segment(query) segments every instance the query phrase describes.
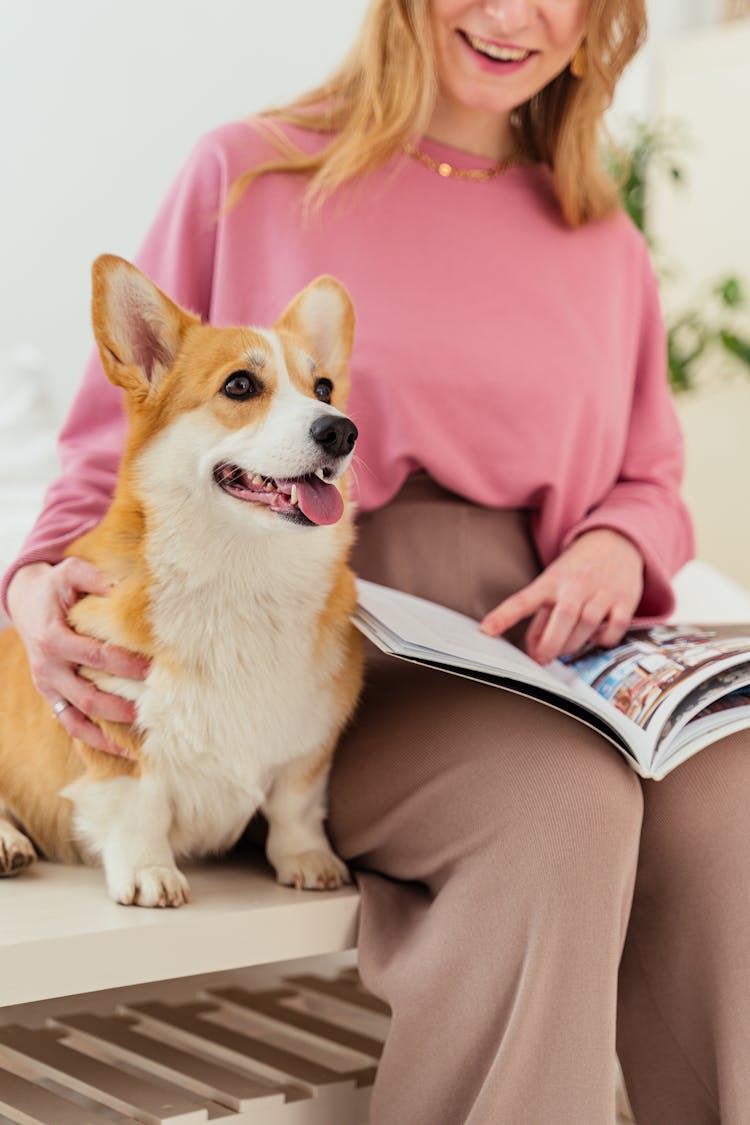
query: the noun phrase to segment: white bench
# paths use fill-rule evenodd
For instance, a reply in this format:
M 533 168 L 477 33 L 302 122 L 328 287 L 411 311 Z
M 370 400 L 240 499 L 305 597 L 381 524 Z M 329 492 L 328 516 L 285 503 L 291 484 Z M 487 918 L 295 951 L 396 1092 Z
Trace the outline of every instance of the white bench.
M 255 1125 L 365 1125 L 370 1084 L 388 1022 L 382 1005 L 359 989 L 350 967 L 336 977 L 307 974 L 269 995 L 269 983 L 278 986 L 290 960 L 351 952 L 356 940 L 358 893 L 350 887 L 333 892 L 300 892 L 278 886 L 260 858 L 243 855 L 189 869 L 193 903 L 177 911 L 122 908 L 107 900 L 101 872 L 41 863 L 21 877 L 3 881 L 0 921 L 0 1036 L 0 1120 L 27 1125 L 91 1125 L 114 1120 L 185 1125 L 208 1120 Z M 692 563 L 677 577 L 678 618 L 696 621 L 750 620 L 750 594 L 705 564 Z M 194 999 L 209 986 L 211 1010 L 195 1009 Z M 124 1003 L 132 1018 L 114 1017 L 115 1008 Z M 60 1026 L 44 1031 L 45 1018 L 54 1018 Z M 246 993 L 227 993 L 228 986 L 245 988 Z M 261 1039 L 269 1056 L 253 1045 Z M 207 981 L 204 974 L 224 973 Z
M 121 908 L 107 898 L 101 871 L 40 863 L 20 877 L 3 881 L 0 932 L 0 1049 L 0 1122 L 93 1125 L 104 1121 L 103 1109 L 120 1113 L 116 1120 L 178 1125 L 211 1120 L 248 1125 L 367 1125 L 369 1093 L 388 1021 L 377 1001 L 363 993 L 349 972 L 334 979 L 309 975 L 293 984 L 291 997 L 273 996 L 279 973 L 226 971 L 278 962 L 288 973 L 290 960 L 352 950 L 356 937 L 358 895 L 354 887 L 332 892 L 302 892 L 278 886 L 262 859 L 243 851 L 228 861 L 187 868 L 194 900 L 180 911 Z M 209 996 L 209 1013 L 194 1010 L 208 983 L 216 989 L 250 987 L 255 996 Z M 138 1027 L 115 1011 L 137 1004 L 152 1007 L 138 1013 Z M 61 1026 L 44 1028 L 51 1017 Z

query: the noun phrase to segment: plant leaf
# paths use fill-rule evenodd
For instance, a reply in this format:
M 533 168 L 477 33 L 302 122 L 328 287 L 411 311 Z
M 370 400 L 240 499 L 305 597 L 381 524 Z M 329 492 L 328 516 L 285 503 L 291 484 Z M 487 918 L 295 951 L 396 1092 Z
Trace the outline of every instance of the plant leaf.
M 734 308 L 738 307 L 743 304 L 745 297 L 743 290 L 742 284 L 737 276 L 729 276 L 720 280 L 717 285 L 716 291 L 721 300 L 727 307 Z
M 720 334 L 722 343 L 726 349 L 749 367 L 750 367 L 750 341 L 743 339 L 732 333 L 722 330 Z

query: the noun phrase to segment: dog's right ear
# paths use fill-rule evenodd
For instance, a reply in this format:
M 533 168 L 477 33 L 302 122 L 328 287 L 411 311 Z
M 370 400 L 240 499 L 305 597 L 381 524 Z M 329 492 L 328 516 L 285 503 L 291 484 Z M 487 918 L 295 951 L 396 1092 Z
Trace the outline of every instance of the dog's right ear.
M 180 308 L 135 267 L 123 259 L 112 255 L 101 255 L 94 263 L 92 269 L 92 317 L 95 336 L 105 371 L 110 381 L 143 398 L 159 386 L 164 376 L 173 365 L 187 328 L 200 322 L 198 318 Z

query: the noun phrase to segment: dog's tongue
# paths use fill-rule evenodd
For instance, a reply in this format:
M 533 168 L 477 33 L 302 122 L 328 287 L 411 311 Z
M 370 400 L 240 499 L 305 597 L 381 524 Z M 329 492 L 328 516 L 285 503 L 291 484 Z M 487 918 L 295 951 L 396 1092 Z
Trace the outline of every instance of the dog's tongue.
M 336 523 L 342 516 L 344 509 L 344 503 L 341 495 L 335 485 L 326 483 L 316 476 L 311 476 L 297 481 L 298 506 L 307 518 L 317 525 L 328 525 Z

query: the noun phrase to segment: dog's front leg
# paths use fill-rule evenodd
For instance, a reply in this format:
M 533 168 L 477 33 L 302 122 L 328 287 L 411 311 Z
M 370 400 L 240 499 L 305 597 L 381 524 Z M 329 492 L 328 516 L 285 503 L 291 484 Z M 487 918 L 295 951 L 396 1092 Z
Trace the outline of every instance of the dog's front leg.
M 266 848 L 267 858 L 276 871 L 279 883 L 307 889 L 333 889 L 351 880 L 347 867 L 332 851 L 323 827 L 326 811 L 326 789 L 333 748 L 327 748 L 294 760 L 276 771 L 269 794 L 261 807 L 269 826 Z
M 156 776 L 145 774 L 139 777 L 122 777 L 101 781 L 84 778 L 67 787 L 62 793 L 73 802 L 75 810 L 74 822 L 76 834 L 92 853 L 101 858 L 110 897 L 121 904 L 157 907 L 178 906 L 190 900 L 187 881 L 176 866 L 169 838 L 171 814 L 164 787 Z

